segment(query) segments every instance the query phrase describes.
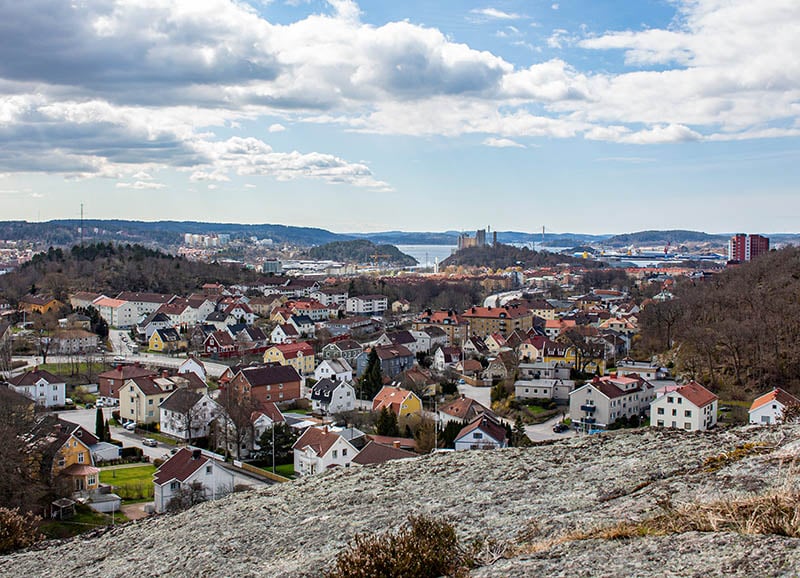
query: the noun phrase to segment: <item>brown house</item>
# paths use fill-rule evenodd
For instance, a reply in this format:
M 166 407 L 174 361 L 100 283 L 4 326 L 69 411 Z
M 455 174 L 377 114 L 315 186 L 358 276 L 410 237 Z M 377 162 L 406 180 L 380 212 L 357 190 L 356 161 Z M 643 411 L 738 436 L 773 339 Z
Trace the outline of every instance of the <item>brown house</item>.
M 231 381 L 230 385 L 236 392 L 249 394 L 253 400 L 260 402 L 270 401 L 277 402 L 293 400 L 301 397 L 301 378 L 293 366 L 285 365 L 262 365 L 242 368 Z

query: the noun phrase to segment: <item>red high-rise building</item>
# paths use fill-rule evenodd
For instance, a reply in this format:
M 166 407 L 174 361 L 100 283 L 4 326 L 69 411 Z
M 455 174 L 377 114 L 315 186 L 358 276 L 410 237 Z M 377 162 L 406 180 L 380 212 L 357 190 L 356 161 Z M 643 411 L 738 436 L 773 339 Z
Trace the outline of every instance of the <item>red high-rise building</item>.
M 738 261 L 740 262 L 749 261 L 769 251 L 769 239 L 763 236 L 753 234 L 749 235 L 741 234 L 736 234 L 730 240 L 728 246 L 728 259 L 731 261 Z

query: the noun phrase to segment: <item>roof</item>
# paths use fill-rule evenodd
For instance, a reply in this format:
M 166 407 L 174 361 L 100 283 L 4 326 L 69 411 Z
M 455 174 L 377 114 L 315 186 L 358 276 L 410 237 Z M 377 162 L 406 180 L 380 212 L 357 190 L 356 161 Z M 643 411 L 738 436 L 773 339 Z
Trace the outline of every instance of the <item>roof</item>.
M 66 468 L 59 473 L 70 476 L 78 476 L 97 475 L 100 471 L 100 469 L 91 465 L 75 463 Z
M 260 405 L 259 409 L 255 412 L 255 419 L 257 419 L 258 415 L 263 414 L 267 416 L 273 423 L 278 423 L 285 422 L 285 419 L 282 413 L 275 403 L 267 401 L 263 401 Z
M 408 438 L 392 436 L 372 435 L 367 436 L 377 444 L 392 446 L 394 446 L 397 441 L 402 449 L 416 449 L 416 440 L 413 438 Z
M 495 440 L 502 443 L 506 438 L 506 431 L 504 427 L 499 424 L 496 420 L 486 414 L 480 414 L 469 424 L 462 429 L 456 437 L 456 441 L 477 429 L 479 429 Z
M 393 344 L 398 345 L 403 345 L 415 343 L 416 341 L 412 334 L 408 331 L 397 331 L 399 332 L 387 333 L 386 335 Z
M 125 301 L 138 302 L 161 303 L 159 304 L 167 303 L 175 296 L 173 295 L 162 294 L 143 292 L 143 293 L 124 291 L 116 295 L 116 299 Z
M 206 321 L 217 321 L 224 322 L 228 318 L 228 314 L 223 311 L 213 311 L 206 317 Z
M 454 417 L 458 419 L 467 421 L 472 419 L 484 412 L 491 415 L 495 415 L 490 410 L 475 400 L 464 396 L 463 396 L 440 408 L 439 411 Z
M 771 391 L 755 399 L 752 404 L 749 410 L 751 412 L 769 403 L 777 402 L 786 407 L 792 405 L 800 405 L 800 399 L 799 399 L 779 388 L 776 388 Z
M 526 308 L 519 306 L 513 307 L 473 307 L 465 311 L 462 315 L 467 318 L 489 318 L 493 319 L 506 318 L 519 318 L 528 316 L 532 316 L 532 312 Z
M 179 388 L 170 395 L 160 404 L 159 408 L 182 414 L 187 414 L 203 396 L 204 394 L 187 388 Z
M 351 339 L 346 339 L 339 341 L 330 343 L 325 347 L 332 346 L 336 346 L 339 350 L 343 351 L 352 350 L 362 350 L 362 346 L 356 341 Z
M 149 376 L 154 376 L 157 372 L 147 368 L 135 365 L 122 365 L 110 370 L 99 374 L 98 378 L 109 379 L 120 379 L 124 380 L 138 377 Z
M 181 448 L 177 453 L 172 456 L 158 468 L 154 475 L 154 484 L 162 485 L 174 479 L 184 482 L 195 472 L 212 459 L 205 456 L 198 450 L 192 450 L 185 448 Z
M 158 334 L 160 339 L 164 342 L 180 342 L 180 335 L 175 328 L 162 328 L 156 330 L 153 334 Z
M 307 447 L 311 447 L 318 457 L 325 455 L 340 437 L 338 433 L 331 431 L 326 427 L 322 428 L 313 427 L 309 427 L 295 443 L 292 447 L 295 450 L 302 450 Z
M 417 456 L 415 454 L 391 445 L 385 445 L 370 441 L 351 462 L 361 465 L 384 463 L 391 460 L 413 458 Z
M 102 307 L 117 308 L 126 305 L 129 301 L 123 300 L 110 298 L 105 296 L 101 296 L 93 301 L 92 305 L 96 307 Z
M 25 373 L 12 377 L 7 380 L 11 385 L 18 386 L 31 386 L 36 384 L 40 379 L 44 379 L 48 384 L 54 384 L 65 383 L 64 379 L 56 376 L 46 371 L 37 369 L 26 371 Z
M 171 323 L 170 318 L 164 313 L 160 311 L 157 311 L 152 313 L 137 325 L 141 327 L 145 327 L 151 323 Z
M 312 388 L 311 397 L 312 400 L 323 401 L 329 401 L 333 393 L 341 384 L 340 382 L 333 381 L 327 378 L 324 378 L 316 383 Z
M 263 385 L 270 385 L 280 383 L 284 383 L 299 382 L 301 379 L 294 367 L 290 365 L 263 365 L 265 366 L 245 367 L 240 372 L 252 387 L 257 387 Z
M 701 408 L 719 399 L 718 397 L 710 391 L 695 381 L 693 381 L 677 389 L 675 393 L 679 394 L 695 405 L 696 407 Z
M 404 345 L 389 345 L 387 346 L 374 346 L 379 359 L 384 360 L 393 359 L 399 357 L 403 357 L 414 356 Z
M 389 386 L 383 386 L 373 400 L 373 411 L 379 411 L 384 407 L 388 407 L 397 413 L 401 403 L 414 393 L 399 387 Z
M 50 296 L 44 295 L 34 295 L 28 294 L 19 299 L 20 302 L 35 305 L 39 305 L 43 306 L 55 300 L 55 298 Z
M 352 372 L 352 369 L 348 363 L 342 358 L 336 359 L 330 359 L 321 361 L 319 365 L 326 363 L 336 374 L 343 373 Z
M 278 344 L 273 346 L 270 350 L 275 349 L 279 350 L 285 359 L 292 359 L 302 355 L 305 356 L 313 356 L 314 354 L 313 348 L 306 342 L 296 342 L 298 343 L 284 344 Z
M 293 324 L 285 323 L 283 324 L 279 324 L 276 328 L 280 328 L 284 335 L 288 337 L 293 336 L 299 336 L 299 333 Z
M 349 297 L 352 299 L 358 299 L 363 301 L 367 301 L 388 300 L 387 296 L 378 294 L 372 294 L 368 295 L 365 295 Z

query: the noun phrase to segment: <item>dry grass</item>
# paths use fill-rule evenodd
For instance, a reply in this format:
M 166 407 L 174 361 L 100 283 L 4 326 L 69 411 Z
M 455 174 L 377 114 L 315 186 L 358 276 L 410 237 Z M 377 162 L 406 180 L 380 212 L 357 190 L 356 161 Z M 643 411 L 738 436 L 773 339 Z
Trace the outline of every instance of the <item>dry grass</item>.
M 729 465 L 752 455 L 770 450 L 764 443 L 758 442 L 748 442 L 737 447 L 729 452 L 725 452 L 716 456 L 711 456 L 705 459 L 703 465 L 703 470 L 707 472 L 715 472 Z

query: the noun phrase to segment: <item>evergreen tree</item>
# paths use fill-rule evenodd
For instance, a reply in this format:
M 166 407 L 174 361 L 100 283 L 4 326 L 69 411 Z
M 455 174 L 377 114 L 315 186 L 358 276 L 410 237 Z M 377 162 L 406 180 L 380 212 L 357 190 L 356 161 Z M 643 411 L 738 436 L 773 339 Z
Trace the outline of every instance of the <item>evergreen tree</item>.
M 447 422 L 441 433 L 441 437 L 440 446 L 444 448 L 453 448 L 455 440 L 461 430 L 468 425 L 466 421 L 451 420 Z
M 105 424 L 102 409 L 103 408 L 97 407 L 96 412 L 95 435 L 100 442 L 105 440 L 104 434 L 105 430 Z
M 104 436 L 103 441 L 110 442 L 111 440 L 110 425 L 108 420 L 104 420 Z
M 379 358 L 376 350 L 374 347 L 370 352 L 368 359 L 367 367 L 361 378 L 360 384 L 362 393 L 362 399 L 373 399 L 383 386 L 383 377 Z
M 274 423 L 275 459 L 275 464 L 279 465 L 292 462 L 292 447 L 297 440 L 297 436 L 292 428 L 284 423 Z M 259 460 L 271 462 L 272 458 L 272 450 L 273 432 L 271 428 L 265 430 L 259 439 L 258 443 L 260 447 L 257 457 Z
M 511 444 L 515 447 L 527 447 L 531 445 L 531 442 L 526 433 L 524 423 L 520 415 L 518 415 L 515 421 L 511 438 Z
M 399 435 L 399 428 L 396 414 L 387 407 L 381 409 L 376 422 L 376 432 L 378 435 L 391 436 L 395 437 Z

